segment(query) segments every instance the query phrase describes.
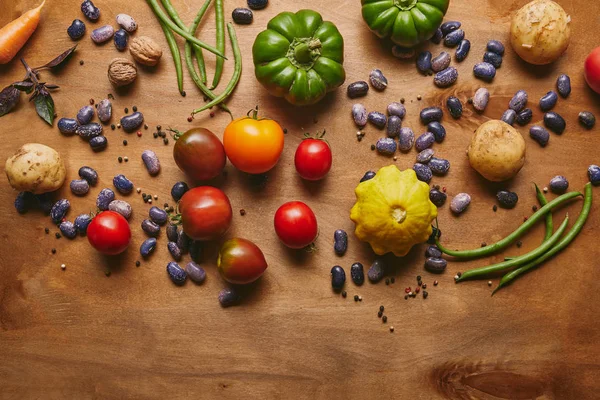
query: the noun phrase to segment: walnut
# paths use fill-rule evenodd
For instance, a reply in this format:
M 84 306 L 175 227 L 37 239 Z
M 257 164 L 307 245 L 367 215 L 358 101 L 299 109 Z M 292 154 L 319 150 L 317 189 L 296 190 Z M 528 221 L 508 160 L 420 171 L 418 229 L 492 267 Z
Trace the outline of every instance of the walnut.
M 141 64 L 149 66 L 156 66 L 162 55 L 162 50 L 158 44 L 151 38 L 145 36 L 141 36 L 133 39 L 129 45 L 129 51 L 135 61 Z
M 119 87 L 128 85 L 135 81 L 137 74 L 137 68 L 133 62 L 127 59 L 123 58 L 114 58 L 110 63 L 108 69 L 108 76 L 109 80 L 115 87 Z

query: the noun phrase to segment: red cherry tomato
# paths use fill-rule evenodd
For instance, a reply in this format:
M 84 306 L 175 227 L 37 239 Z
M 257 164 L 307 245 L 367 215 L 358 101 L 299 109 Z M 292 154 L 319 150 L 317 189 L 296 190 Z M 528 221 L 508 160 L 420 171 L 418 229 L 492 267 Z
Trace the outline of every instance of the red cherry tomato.
M 586 80 L 591 89 L 600 94 L 600 47 L 596 47 L 587 57 L 584 65 L 585 77 Z
M 189 177 L 197 181 L 202 181 L 214 178 L 221 173 L 226 163 L 226 157 L 223 145 L 217 136 L 209 130 L 202 128 L 193 128 L 182 134 L 175 134 L 176 140 L 173 150 L 173 157 L 178 167 Z
M 131 233 L 129 225 L 126 219 L 119 213 L 112 211 L 103 211 L 94 217 L 88 226 L 87 231 L 88 242 L 97 250 L 102 253 L 108 255 L 114 255 L 122 253 L 128 247 L 131 237 Z
M 302 178 L 307 180 L 314 181 L 324 178 L 331 168 L 332 162 L 332 154 L 331 149 L 327 142 L 320 138 L 309 138 L 302 141 L 298 147 L 295 154 L 295 166 L 297 171 Z
M 304 248 L 314 242 L 318 234 L 318 228 L 316 216 L 306 203 L 297 201 L 293 201 L 284 204 L 275 212 L 274 223 L 275 230 L 279 238 L 286 246 L 296 249 Z
M 223 278 L 227 281 L 234 284 L 248 284 L 258 279 L 263 274 L 267 267 L 265 258 L 260 248 L 249 240 L 238 238 L 234 238 L 224 243 L 219 253 L 217 261 L 218 270 Z
M 232 209 L 228 197 L 220 189 L 208 186 L 203 186 L 190 189 L 184 195 L 180 201 L 178 206 L 181 217 L 184 232 L 194 240 L 205 241 L 217 239 L 223 235 L 229 228 L 232 218 Z

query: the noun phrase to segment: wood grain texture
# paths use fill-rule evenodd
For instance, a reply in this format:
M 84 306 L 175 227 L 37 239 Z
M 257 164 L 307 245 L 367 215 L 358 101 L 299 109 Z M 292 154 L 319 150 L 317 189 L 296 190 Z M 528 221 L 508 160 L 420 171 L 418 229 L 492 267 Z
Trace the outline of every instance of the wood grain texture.
M 381 68 L 391 82 L 385 93 L 372 92 L 362 100 L 369 110 L 384 110 L 388 103 L 405 97 L 408 114 L 404 124 L 422 133 L 417 112 L 424 106 L 441 105 L 451 93 L 466 101 L 480 85 L 488 87 L 493 98 L 482 116 L 465 104 L 465 116 L 457 122 L 446 117 L 447 139 L 435 152 L 453 162 L 449 175 L 432 182 L 446 187 L 450 196 L 466 191 L 475 198 L 467 213 L 456 219 L 444 205 L 439 216 L 444 242 L 459 249 L 494 241 L 515 229 L 536 203 L 532 182 L 544 185 L 556 174 L 567 175 L 574 190 L 584 186 L 588 164 L 600 164 L 598 128 L 586 132 L 577 124 L 577 112 L 587 109 L 600 116 L 599 98 L 586 87 L 582 74 L 583 59 L 597 43 L 600 3 L 593 0 L 559 1 L 572 16 L 572 45 L 559 61 L 548 67 L 527 67 L 509 48 L 493 85 L 472 78 L 471 67 L 482 58 L 487 39 L 507 40 L 510 17 L 526 0 L 482 1 L 452 0 L 447 18 L 461 20 L 473 47 L 468 59 L 459 65 L 459 83 L 445 90 L 434 88 L 431 77 L 420 76 L 411 62 L 397 61 L 360 19 L 360 1 L 318 0 L 310 2 L 272 0 L 266 10 L 256 12 L 253 25 L 237 28 L 244 58 L 243 79 L 228 105 L 239 116 L 258 103 L 262 113 L 280 121 L 289 130 L 281 162 L 260 185 L 229 166 L 219 184 L 231 198 L 235 217 L 228 237 L 239 236 L 254 240 L 263 250 L 270 265 L 264 277 L 249 289 L 242 306 L 221 310 L 216 296 L 224 284 L 215 269 L 215 250 L 209 250 L 204 265 L 209 275 L 205 284 L 175 287 L 166 276 L 165 265 L 170 260 L 163 231 L 156 253 L 136 269 L 137 250 L 145 236 L 139 227 L 149 208 L 137 194 L 123 197 L 135 207 L 131 222 L 133 238 L 129 252 L 117 258 L 104 258 L 91 249 L 84 237 L 71 241 L 43 234 L 51 221 L 36 211 L 20 216 L 11 207 L 16 193 L 1 178 L 0 251 L 0 399 L 134 399 L 233 398 L 595 399 L 600 391 L 599 303 L 600 249 L 597 244 L 600 215 L 596 200 L 590 218 L 579 237 L 568 249 L 493 298 L 485 281 L 453 284 L 454 272 L 537 247 L 544 233 L 540 225 L 525 238 L 521 250 L 514 247 L 485 261 L 449 264 L 446 274 L 434 277 L 422 269 L 424 246 L 418 246 L 405 259 L 388 259 L 396 284 L 367 284 L 359 288 L 347 282 L 348 299 L 331 292 L 329 270 L 336 263 L 348 270 L 355 260 L 369 266 L 375 255 L 351 235 L 349 251 L 342 259 L 334 255 L 331 244 L 334 229 L 354 230 L 348 215 L 354 200 L 353 189 L 365 171 L 394 163 L 401 168 L 411 168 L 416 153 L 398 154 L 397 161 L 378 156 L 368 148 L 383 134 L 369 126 L 363 142 L 357 142 L 344 86 L 317 106 L 299 109 L 266 94 L 253 77 L 251 42 L 275 13 L 309 6 L 337 24 L 345 39 L 347 83 L 366 79 L 371 68 Z M 61 86 L 54 96 L 58 116 L 72 116 L 91 98 L 98 100 L 114 93 L 114 120 L 122 116 L 124 107 L 138 106 L 150 127 L 206 127 L 221 135 L 230 117 L 218 111 L 214 119 L 203 113 L 190 125 L 185 118 L 203 101 L 186 73 L 187 98 L 178 95 L 174 69 L 161 29 L 145 2 L 96 1 L 103 15 L 97 24 L 87 23 L 88 30 L 70 64 L 56 74 L 43 73 L 43 79 Z M 159 195 L 159 204 L 170 200 L 170 186 L 183 177 L 171 159 L 172 142 L 166 147 L 145 130 L 141 138 L 108 129 L 109 149 L 96 155 L 78 137 L 65 137 L 39 119 L 24 97 L 15 111 L 0 119 L 0 160 L 4 160 L 25 142 L 40 142 L 58 149 L 67 161 L 68 180 L 76 178 L 79 166 L 89 165 L 99 170 L 100 182 L 86 197 L 74 198 L 66 185 L 59 193 L 73 201 L 68 219 L 94 208 L 95 194 L 121 172 L 146 192 Z M 529 139 L 526 128 L 518 128 L 526 137 L 528 157 L 524 168 L 511 183 L 490 186 L 470 169 L 464 152 L 474 128 L 487 119 L 499 117 L 518 88 L 528 90 L 536 124 L 543 118 L 536 101 L 552 87 L 559 72 L 571 75 L 574 91 L 568 100 L 560 99 L 556 110 L 568 120 L 568 130 L 543 149 Z M 88 37 L 92 29 L 113 20 L 121 12 L 132 14 L 139 24 L 137 35 L 151 35 L 166 51 L 157 68 L 142 68 L 132 89 L 114 92 L 105 76 L 109 61 L 120 55 L 111 43 L 96 47 Z M 71 45 L 65 30 L 73 19 L 82 18 L 78 1 L 47 0 L 39 28 L 19 55 L 35 66 L 45 62 Z M 279 205 L 288 200 L 304 200 L 315 210 L 321 227 L 315 254 L 289 251 L 279 243 L 272 228 L 272 216 Z M 334 167 L 325 182 L 304 183 L 293 170 L 293 154 L 304 133 L 326 129 L 334 154 Z M 495 190 L 506 187 L 519 193 L 520 200 L 515 210 L 492 212 Z M 0 1 L 0 21 L 2 25 L 37 3 L 33 0 Z M 139 157 L 144 149 L 154 149 L 162 160 L 162 173 L 150 179 Z M 404 300 L 404 287 L 415 285 L 418 274 L 429 284 L 430 298 Z M 16 60 L 0 69 L 0 84 L 5 85 L 23 77 L 22 65 Z M 173 0 L 186 24 L 191 22 L 201 0 Z M 201 37 L 214 44 L 214 12 L 210 10 L 201 27 Z M 557 212 L 557 222 L 567 211 L 577 216 L 581 200 Z M 386 305 L 387 325 L 376 316 L 380 304 Z M 226 1 L 226 16 L 245 2 Z M 232 75 L 232 62 L 225 62 L 224 83 Z M 214 58 L 206 54 L 210 73 L 214 70 Z M 118 164 L 117 156 L 129 156 L 129 163 Z M 448 49 L 428 44 L 434 54 Z M 364 297 L 360 304 L 351 300 L 354 293 Z

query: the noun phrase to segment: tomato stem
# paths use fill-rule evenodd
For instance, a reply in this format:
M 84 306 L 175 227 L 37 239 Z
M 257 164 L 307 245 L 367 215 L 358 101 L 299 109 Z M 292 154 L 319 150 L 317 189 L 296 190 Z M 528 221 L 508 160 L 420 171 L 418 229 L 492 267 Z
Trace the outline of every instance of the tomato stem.
M 178 140 L 183 134 L 184 133 L 176 129 L 173 129 L 169 127 L 168 129 L 167 127 L 167 131 L 173 132 L 174 134 L 172 136 L 174 140 Z

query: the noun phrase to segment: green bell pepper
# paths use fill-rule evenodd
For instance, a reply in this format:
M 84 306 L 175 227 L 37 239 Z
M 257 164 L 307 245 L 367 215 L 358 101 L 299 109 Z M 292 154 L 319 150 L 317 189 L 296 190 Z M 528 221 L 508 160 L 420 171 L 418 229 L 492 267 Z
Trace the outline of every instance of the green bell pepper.
M 431 38 L 441 23 L 449 5 L 449 0 L 361 0 L 363 18 L 373 32 L 381 38 L 390 37 L 393 42 L 403 47 L 412 47 Z
M 273 95 L 284 98 L 294 105 L 308 105 L 317 103 L 329 92 L 342 85 L 345 80 L 345 71 L 343 67 L 343 38 L 334 24 L 323 20 L 320 14 L 311 10 L 301 10 L 296 13 L 282 12 L 268 22 L 267 29 L 256 37 L 252 50 L 256 76 L 259 82 Z

